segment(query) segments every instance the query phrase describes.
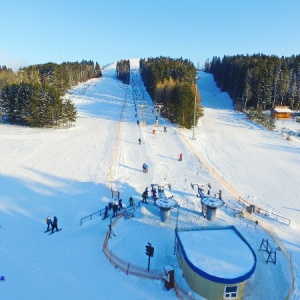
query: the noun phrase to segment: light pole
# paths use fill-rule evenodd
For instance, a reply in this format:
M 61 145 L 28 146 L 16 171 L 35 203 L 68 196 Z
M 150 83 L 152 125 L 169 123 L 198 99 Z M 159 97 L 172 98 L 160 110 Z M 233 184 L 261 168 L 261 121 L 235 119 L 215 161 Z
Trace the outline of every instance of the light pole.
M 194 109 L 194 118 L 193 131 L 192 138 L 193 140 L 197 139 L 195 137 L 195 133 L 196 117 L 196 104 L 197 88 L 197 82 L 198 78 L 196 75 L 195 80 L 195 94 Z

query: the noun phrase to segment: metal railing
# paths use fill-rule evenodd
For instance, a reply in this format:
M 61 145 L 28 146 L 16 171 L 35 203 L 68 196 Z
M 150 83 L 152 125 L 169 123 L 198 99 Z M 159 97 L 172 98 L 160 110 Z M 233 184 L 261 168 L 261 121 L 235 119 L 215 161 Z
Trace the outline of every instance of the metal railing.
M 138 205 L 135 205 L 123 208 L 122 210 L 118 212 L 118 215 L 123 216 L 127 214 L 132 211 L 134 212 L 136 207 L 138 207 L 140 206 L 140 202 L 138 202 Z M 87 219 L 92 220 L 93 216 L 97 215 L 101 216 L 105 212 L 105 208 L 104 208 L 100 210 L 91 214 L 80 219 L 80 225 L 84 224 L 83 223 L 83 220 Z
M 277 219 L 282 219 L 287 221 L 289 226 L 291 222 L 291 220 L 285 217 L 273 212 L 266 210 L 262 208 L 258 207 L 255 206 L 255 212 L 263 214 L 267 216 L 268 215 L 275 217 Z M 247 206 L 248 206 L 252 205 L 247 201 L 241 197 L 240 198 L 239 196 L 238 201 Z
M 99 211 L 93 213 L 80 219 L 80 225 L 84 224 L 83 223 L 83 219 L 84 220 L 89 218 L 91 221 L 94 215 L 99 215 L 100 217 L 103 213 L 104 215 L 105 209 L 106 208 L 102 209 Z

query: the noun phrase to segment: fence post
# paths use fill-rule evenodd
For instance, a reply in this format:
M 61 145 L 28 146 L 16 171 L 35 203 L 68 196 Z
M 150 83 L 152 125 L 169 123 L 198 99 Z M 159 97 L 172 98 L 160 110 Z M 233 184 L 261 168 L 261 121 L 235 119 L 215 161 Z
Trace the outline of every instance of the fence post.
M 130 261 L 128 264 L 126 275 L 128 275 L 130 265 Z
M 111 263 L 112 251 L 112 250 L 110 250 L 110 261 Z

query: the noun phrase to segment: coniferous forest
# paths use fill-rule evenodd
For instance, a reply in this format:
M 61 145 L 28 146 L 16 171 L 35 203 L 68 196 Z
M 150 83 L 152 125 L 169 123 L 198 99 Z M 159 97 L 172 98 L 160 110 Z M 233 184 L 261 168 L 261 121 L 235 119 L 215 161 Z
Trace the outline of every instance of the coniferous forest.
M 4 67 L 0 67 L 0 115 L 2 122 L 7 122 L 12 124 L 25 125 L 35 127 L 70 126 L 76 119 L 76 108 L 71 100 L 63 98 L 67 90 L 81 82 L 84 82 L 90 79 L 102 76 L 99 64 L 92 61 L 84 61 L 79 62 L 67 62 L 60 64 L 51 63 L 34 65 L 28 67 L 20 68 L 16 74 L 11 69 Z
M 185 128 L 190 129 L 193 125 L 195 116 L 195 124 L 202 113 L 200 106 L 200 96 L 195 84 L 196 76 L 196 68 L 189 60 L 179 59 L 172 59 L 168 57 L 158 57 L 156 58 L 140 59 L 140 68 L 141 76 L 147 91 L 152 99 L 157 104 L 162 104 L 163 108 L 161 112 L 163 116 L 167 118 L 172 122 L 177 124 Z
M 234 101 L 236 110 L 246 110 L 250 108 L 257 110 L 261 110 L 270 109 L 277 105 L 285 105 L 295 110 L 299 110 L 300 106 L 300 56 L 283 57 L 271 56 L 259 54 L 250 56 L 248 55 L 224 56 L 222 60 L 218 57 L 213 57 L 212 61 L 206 63 L 205 70 L 213 74 L 215 81 L 222 91 L 226 91 Z
M 65 62 L 61 64 L 49 63 L 20 68 L 17 73 L 4 66 L 0 67 L 0 117 L 2 122 L 39 127 L 50 126 L 70 126 L 76 119 L 76 108 L 72 102 L 62 97 L 71 87 L 92 78 L 101 77 L 101 68 L 97 62 L 84 60 L 80 62 Z M 300 110 L 300 56 L 281 57 L 256 54 L 251 56 L 247 55 L 225 56 L 221 59 L 214 56 L 211 62 L 207 61 L 205 65 L 205 71 L 212 73 L 217 84 L 222 90 L 228 92 L 234 103 L 235 109 L 243 111 L 252 108 L 259 111 L 272 108 L 277 105 L 286 105 L 295 110 Z M 172 122 L 189 129 L 193 126 L 195 116 L 196 122 L 202 114 L 200 95 L 195 84 L 196 70 L 195 66 L 187 59 L 175 59 L 160 56 L 156 58 L 140 59 L 140 68 L 141 76 L 146 88 L 154 103 L 162 105 L 161 114 Z M 117 78 L 126 84 L 130 84 L 130 60 L 122 60 L 116 63 Z
M 130 61 L 128 60 L 120 60 L 119 62 L 118 60 L 116 67 L 117 79 L 121 81 L 125 84 L 130 84 Z

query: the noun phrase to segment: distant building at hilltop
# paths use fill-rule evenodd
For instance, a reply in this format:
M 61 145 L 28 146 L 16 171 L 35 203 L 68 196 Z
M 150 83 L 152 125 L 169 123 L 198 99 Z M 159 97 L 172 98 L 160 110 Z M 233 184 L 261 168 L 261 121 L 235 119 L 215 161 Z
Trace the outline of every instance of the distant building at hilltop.
M 271 114 L 274 118 L 281 119 L 289 119 L 293 113 L 293 111 L 288 107 L 290 106 L 275 106 L 270 110 Z

